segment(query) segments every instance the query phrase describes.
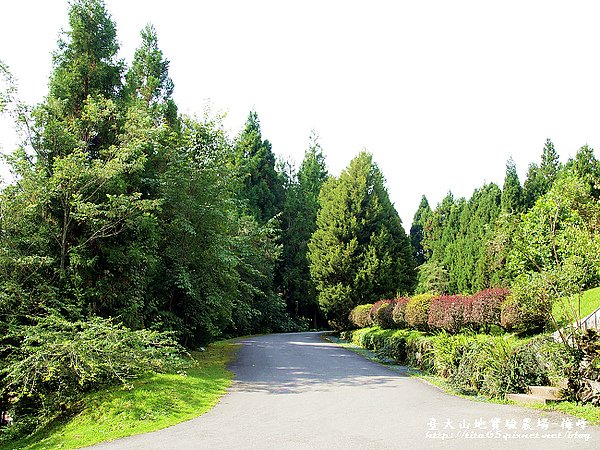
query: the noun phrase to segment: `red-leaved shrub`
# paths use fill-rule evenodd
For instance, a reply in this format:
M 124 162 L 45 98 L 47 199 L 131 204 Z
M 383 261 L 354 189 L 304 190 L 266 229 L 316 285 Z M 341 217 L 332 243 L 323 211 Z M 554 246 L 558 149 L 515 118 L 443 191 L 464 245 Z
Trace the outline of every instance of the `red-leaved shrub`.
M 453 295 L 451 296 L 444 296 L 434 297 L 431 301 L 428 318 L 428 325 L 431 329 L 444 330 L 451 333 L 458 333 L 465 324 L 465 317 L 464 313 L 466 298 L 461 295 Z
M 488 328 L 492 325 L 501 325 L 501 310 L 502 305 L 510 293 L 509 289 L 503 289 L 498 288 L 494 289 L 488 289 L 478 292 L 470 297 L 470 301 L 465 306 L 465 321 L 470 325 L 477 329 L 482 328 Z

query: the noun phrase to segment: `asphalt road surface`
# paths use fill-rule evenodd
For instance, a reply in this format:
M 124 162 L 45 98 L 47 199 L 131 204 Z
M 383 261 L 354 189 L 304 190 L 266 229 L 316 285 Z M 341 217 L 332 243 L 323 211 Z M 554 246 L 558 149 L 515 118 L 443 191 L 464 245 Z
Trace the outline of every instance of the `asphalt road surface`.
M 271 335 L 242 339 L 238 358 L 230 367 L 236 376 L 233 386 L 214 409 L 199 418 L 156 432 L 135 436 L 95 446 L 96 449 L 419 449 L 437 448 L 452 449 L 600 449 L 600 427 L 591 427 L 569 416 L 507 405 L 499 405 L 469 400 L 446 394 L 430 384 L 373 362 L 323 339 L 319 333 L 292 333 Z

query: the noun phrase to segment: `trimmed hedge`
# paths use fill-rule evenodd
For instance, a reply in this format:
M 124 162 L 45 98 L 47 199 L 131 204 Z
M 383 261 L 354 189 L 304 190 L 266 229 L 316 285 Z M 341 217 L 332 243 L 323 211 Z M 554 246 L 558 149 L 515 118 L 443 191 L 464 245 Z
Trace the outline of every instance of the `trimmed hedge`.
M 395 301 L 393 300 L 381 300 L 374 303 L 372 307 L 370 313 L 370 317 L 374 325 L 379 327 L 388 329 L 395 328 L 395 324 L 393 320 L 393 312 Z
M 411 298 L 403 297 L 395 300 L 395 303 L 392 315 L 393 321 L 396 327 L 400 329 L 407 328 L 408 324 L 405 319 L 405 314 L 406 306 L 410 299 Z
M 369 327 L 373 325 L 370 314 L 373 304 L 365 304 L 363 305 L 359 305 L 352 309 L 349 315 L 349 319 L 350 323 L 359 328 L 364 328 Z
M 520 339 L 513 336 L 468 335 L 462 334 L 453 335 L 443 332 L 436 335 L 427 335 L 414 330 L 384 330 L 378 327 L 342 332 L 342 338 L 362 347 L 376 352 L 381 355 L 409 365 L 431 374 L 446 378 L 451 386 L 461 393 L 485 395 L 491 397 L 503 398 L 508 392 L 523 392 L 528 385 L 549 384 L 565 376 L 567 370 L 572 364 L 572 357 L 565 349 L 563 345 L 555 342 L 551 337 L 542 335 L 527 339 Z
M 421 294 L 413 297 L 407 303 L 405 311 L 405 319 L 409 327 L 422 331 L 428 331 L 428 317 L 431 301 L 433 297 L 431 294 Z
M 437 330 L 444 330 L 453 333 L 459 332 L 465 324 L 465 306 L 469 299 L 461 295 L 454 295 L 452 296 L 444 296 L 436 297 L 431 300 L 428 318 L 428 325 L 430 329 Z
M 373 304 L 355 308 L 350 315 L 350 322 L 360 328 L 373 325 L 389 329 L 400 329 L 411 328 L 423 331 L 444 331 L 455 334 L 466 328 L 476 331 L 482 330 L 489 333 L 491 326 L 501 326 L 507 329 L 522 327 L 524 322 L 539 323 L 539 317 L 534 314 L 525 315 L 523 308 L 507 289 L 487 289 L 470 296 L 459 295 L 443 296 L 434 296 L 430 294 L 422 294 L 409 298 L 399 298 L 391 300 L 380 300 Z M 369 318 L 365 320 L 364 313 L 369 309 Z

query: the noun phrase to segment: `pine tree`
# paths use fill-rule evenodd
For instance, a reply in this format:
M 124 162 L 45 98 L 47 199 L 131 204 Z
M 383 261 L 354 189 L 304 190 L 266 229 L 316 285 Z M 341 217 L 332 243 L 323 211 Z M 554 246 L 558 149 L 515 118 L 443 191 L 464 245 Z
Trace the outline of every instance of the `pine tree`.
M 130 102 L 140 100 L 155 118 L 156 124 L 160 126 L 161 120 L 166 120 L 173 128 L 177 129 L 177 108 L 171 97 L 175 86 L 169 75 L 169 61 L 163 57 L 163 53 L 158 46 L 158 38 L 156 30 L 152 25 L 148 23 L 141 32 L 142 43 L 135 52 L 132 64 L 126 75 L 126 83 L 124 88 L 125 96 Z
M 251 111 L 249 115 L 244 128 L 235 143 L 235 163 L 241 182 L 241 197 L 246 200 L 250 213 L 255 217 L 259 224 L 263 224 L 283 211 L 284 195 L 282 178 L 275 169 L 275 156 L 272 151 L 272 146 L 268 140 L 263 141 L 258 116 L 255 111 Z
M 69 13 L 69 23 L 70 29 L 63 34 L 64 38 L 59 41 L 59 49 L 54 55 L 54 72 L 50 82 L 50 96 L 64 101 L 66 112 L 74 113 L 80 110 L 87 97 L 99 95 L 108 98 L 113 98 L 118 94 L 121 87 L 121 74 L 124 66 L 122 62 L 116 59 L 119 46 L 116 36 L 116 27 L 105 7 L 104 0 L 77 0 L 72 3 Z
M 284 226 L 282 239 L 283 247 L 283 257 L 282 272 L 283 292 L 289 310 L 293 317 L 303 317 L 311 320 L 316 327 L 319 314 L 319 309 L 314 285 L 311 279 L 307 257 L 308 247 L 308 242 L 316 228 L 316 218 L 319 207 L 318 198 L 321 187 L 328 175 L 322 150 L 316 135 L 312 133 L 310 143 L 298 172 L 296 178 L 287 191 L 283 218 Z
M 354 306 L 412 290 L 415 281 L 414 264 L 411 253 L 410 242 L 402 226 L 401 221 L 386 191 L 383 175 L 369 153 L 361 152 L 342 173 L 338 179 L 331 178 L 323 185 L 319 199 L 321 207 L 317 216 L 317 228 L 309 243 L 310 273 L 317 287 L 319 303 L 333 325 L 339 327 L 347 326 L 348 314 Z
M 410 237 L 414 260 L 417 266 L 419 266 L 425 262 L 427 255 L 423 247 L 424 231 L 424 227 L 426 227 L 427 222 L 432 213 L 432 211 L 426 197 L 424 195 L 414 216 L 412 225 L 410 231 Z
M 514 213 L 522 211 L 522 190 L 515 164 L 512 158 L 507 161 L 506 168 L 506 173 L 501 198 L 501 208 L 504 213 Z
M 524 185 L 523 193 L 526 209 L 531 208 L 539 198 L 548 192 L 556 178 L 561 167 L 559 161 L 558 155 L 551 140 L 547 138 L 541 157 L 541 162 L 539 166 L 534 163 L 530 164 L 528 173 Z

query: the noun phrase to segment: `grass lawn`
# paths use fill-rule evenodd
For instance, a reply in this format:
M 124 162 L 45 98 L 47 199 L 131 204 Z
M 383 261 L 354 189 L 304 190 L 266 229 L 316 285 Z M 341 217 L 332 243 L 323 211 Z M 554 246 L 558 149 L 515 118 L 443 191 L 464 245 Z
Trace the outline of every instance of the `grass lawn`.
M 158 374 L 145 377 L 134 381 L 132 390 L 121 387 L 96 392 L 86 397 L 84 409 L 75 416 L 55 422 L 32 435 L 17 442 L 0 445 L 4 449 L 48 449 L 52 448 L 69 449 L 77 448 L 136 434 L 158 430 L 197 417 L 211 409 L 230 386 L 233 375 L 225 366 L 233 356 L 236 345 L 226 341 L 211 344 L 205 352 L 193 352 L 195 363 L 187 371 L 187 375 L 169 374 Z
M 572 306 L 574 311 L 577 313 L 580 306 L 581 316 L 582 318 L 590 314 L 600 306 L 600 287 L 591 289 L 584 292 L 581 297 L 581 303 L 579 306 L 579 300 L 577 296 L 573 297 L 568 301 L 557 301 L 553 306 L 552 314 L 558 321 L 559 325 L 563 326 L 569 323 L 565 316 L 565 307 L 568 311 L 567 317 L 569 317 L 573 314 L 570 311 L 569 302 Z

